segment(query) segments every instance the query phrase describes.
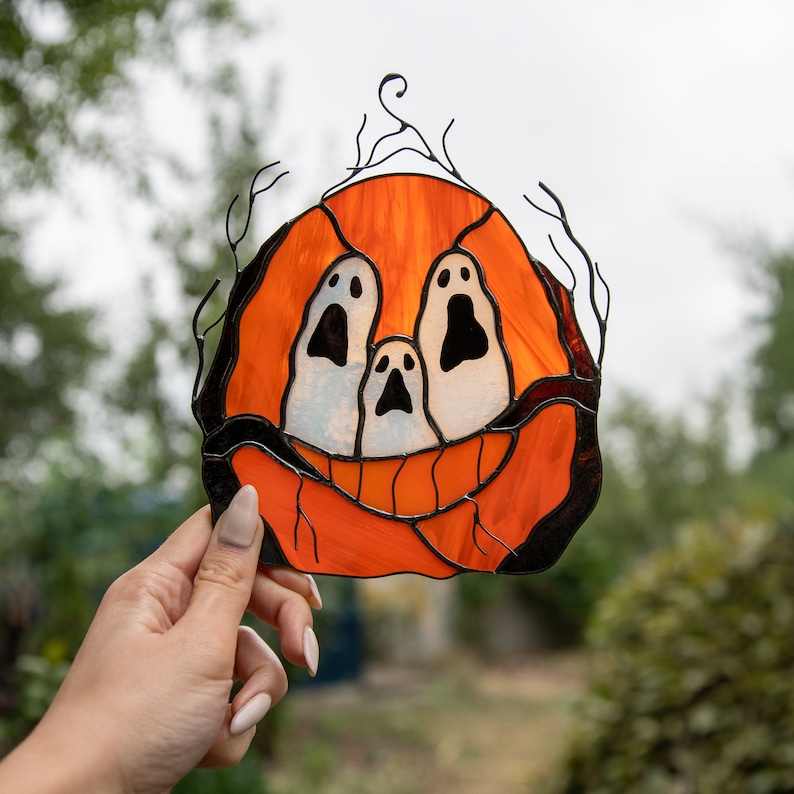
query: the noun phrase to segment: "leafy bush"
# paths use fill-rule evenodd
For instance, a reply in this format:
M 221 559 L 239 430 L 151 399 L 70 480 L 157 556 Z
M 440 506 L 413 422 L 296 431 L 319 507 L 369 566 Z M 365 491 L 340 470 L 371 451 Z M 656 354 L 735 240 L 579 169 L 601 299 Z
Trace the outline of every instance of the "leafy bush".
M 238 794 L 242 791 L 246 794 L 267 794 L 268 790 L 260 758 L 254 750 L 250 750 L 237 766 L 224 769 L 210 770 L 198 769 L 191 772 L 173 788 L 173 794 Z
M 48 652 L 45 656 L 22 655 L 17 658 L 13 680 L 15 695 L 14 708 L 9 709 L 0 714 L 0 757 L 28 735 L 42 717 L 69 669 L 69 663 L 60 657 L 59 653 Z
M 568 794 L 689 794 L 780 794 L 794 791 L 794 587 L 794 530 L 735 524 L 727 526 L 698 525 L 683 532 L 673 545 L 642 562 L 602 601 L 587 638 L 593 651 L 591 697 L 585 704 L 581 728 L 558 791 Z

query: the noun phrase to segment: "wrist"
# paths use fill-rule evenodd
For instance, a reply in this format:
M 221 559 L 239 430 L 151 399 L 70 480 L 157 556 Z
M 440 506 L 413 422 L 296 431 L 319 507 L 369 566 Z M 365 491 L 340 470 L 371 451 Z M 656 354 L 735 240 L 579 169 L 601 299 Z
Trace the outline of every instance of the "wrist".
M 113 765 L 104 757 L 100 745 L 85 738 L 79 738 L 76 731 L 51 729 L 46 717 L 35 730 L 0 763 L 0 790 L 5 794 L 22 794 L 33 791 L 42 794 L 100 794 L 127 794 L 121 779 L 114 772 Z

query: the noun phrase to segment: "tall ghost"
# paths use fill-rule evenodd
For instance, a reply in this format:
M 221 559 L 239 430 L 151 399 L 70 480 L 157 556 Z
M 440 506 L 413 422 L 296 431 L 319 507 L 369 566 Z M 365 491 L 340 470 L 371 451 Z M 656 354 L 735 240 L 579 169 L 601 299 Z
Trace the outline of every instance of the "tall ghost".
M 346 254 L 327 269 L 307 307 L 304 319 L 291 352 L 291 377 L 287 390 L 282 424 L 286 432 L 332 454 L 353 455 L 359 421 L 359 393 L 367 362 L 367 351 L 379 306 L 380 286 L 374 265 L 360 256 Z
M 508 356 L 498 330 L 496 303 L 486 285 L 482 267 L 473 255 L 461 249 L 445 253 L 435 261 L 429 272 L 416 326 L 415 338 L 426 365 L 428 382 L 427 388 L 429 412 L 447 440 L 459 439 L 479 431 L 509 405 L 512 397 L 512 381 Z

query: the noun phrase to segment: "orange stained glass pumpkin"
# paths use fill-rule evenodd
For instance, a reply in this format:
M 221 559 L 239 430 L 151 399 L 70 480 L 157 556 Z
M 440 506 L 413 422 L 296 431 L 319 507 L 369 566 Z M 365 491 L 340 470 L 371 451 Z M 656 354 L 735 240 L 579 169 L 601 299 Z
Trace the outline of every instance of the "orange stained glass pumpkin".
M 410 571 L 441 579 L 466 570 L 525 574 L 546 568 L 556 560 L 597 501 L 602 476 L 596 429 L 601 364 L 593 359 L 574 315 L 571 293 L 527 250 L 507 220 L 488 200 L 464 184 L 422 174 L 386 174 L 345 185 L 275 233 L 238 275 L 231 291 L 219 347 L 193 407 L 204 433 L 203 476 L 216 519 L 241 485 L 255 485 L 267 533 L 260 557 L 262 564 L 288 565 L 305 572 L 367 577 Z

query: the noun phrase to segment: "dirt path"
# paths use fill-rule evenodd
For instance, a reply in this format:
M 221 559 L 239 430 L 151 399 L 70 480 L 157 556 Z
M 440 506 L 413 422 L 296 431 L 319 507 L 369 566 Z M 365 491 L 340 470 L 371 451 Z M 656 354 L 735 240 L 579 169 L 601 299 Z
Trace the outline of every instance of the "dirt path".
M 575 719 L 572 707 L 585 688 L 584 662 L 578 655 L 543 655 L 508 665 L 486 667 L 469 661 L 434 672 L 388 668 L 372 668 L 359 683 L 293 691 L 278 746 L 275 766 L 271 766 L 266 778 L 274 794 L 370 794 L 452 794 L 528 794 L 538 789 L 544 778 L 552 775 L 568 741 Z

